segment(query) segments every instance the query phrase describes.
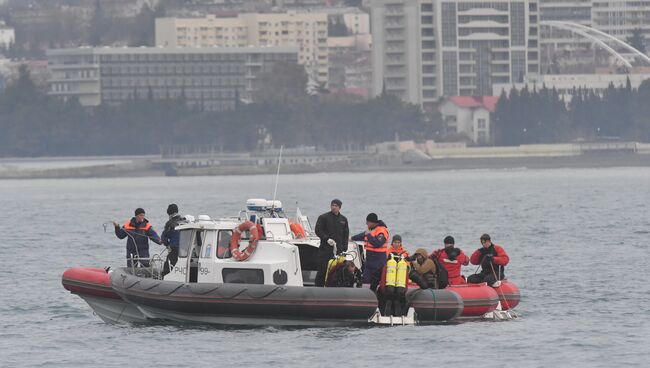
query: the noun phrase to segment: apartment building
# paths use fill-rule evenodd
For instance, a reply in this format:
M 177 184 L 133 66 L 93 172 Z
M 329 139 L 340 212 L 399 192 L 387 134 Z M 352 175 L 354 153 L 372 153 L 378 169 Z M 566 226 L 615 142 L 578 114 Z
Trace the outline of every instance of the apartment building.
M 372 75 L 372 71 L 370 59 L 371 41 L 371 36 L 368 34 L 358 34 L 354 35 L 341 37 L 328 37 L 329 63 L 329 89 L 333 91 L 346 90 L 355 90 L 366 98 L 370 95 Z
M 536 0 L 524 0 L 520 1 L 502 0 L 479 1 L 471 0 L 442 1 L 434 0 L 378 0 L 371 3 L 371 15 L 373 43 L 373 91 L 375 95 L 385 92 L 396 95 L 405 101 L 421 105 L 426 109 L 433 109 L 440 96 L 483 96 L 492 94 L 492 85 L 496 83 L 509 83 L 522 80 L 526 74 L 539 74 L 539 41 L 538 4 Z
M 646 37 L 650 37 L 650 1 L 601 0 L 592 0 L 592 25 L 596 28 L 620 39 L 625 40 L 630 37 L 635 29 L 640 29 Z
M 358 11 L 352 11 L 343 14 L 342 17 L 344 22 L 346 26 L 352 34 L 370 34 L 370 15 L 364 12 Z
M 166 47 L 211 47 L 215 46 L 224 47 L 297 47 L 299 51 L 298 62 L 304 65 L 309 75 L 320 83 L 327 84 L 328 80 L 328 51 L 327 47 L 328 27 L 327 13 L 301 13 L 293 11 L 285 13 L 246 13 L 240 14 L 236 17 L 218 17 L 211 15 L 201 18 L 156 18 L 156 45 Z
M 275 62 L 297 63 L 298 50 L 294 48 L 272 47 L 169 48 L 157 47 L 121 48 L 86 48 L 48 50 L 49 88 L 48 94 L 64 99 L 77 98 L 83 106 L 96 106 L 102 103 L 116 105 L 133 98 L 144 98 L 163 99 L 184 97 L 189 105 L 212 111 L 228 110 L 235 107 L 236 99 L 252 100 L 253 92 L 258 88 L 260 75 L 271 70 Z

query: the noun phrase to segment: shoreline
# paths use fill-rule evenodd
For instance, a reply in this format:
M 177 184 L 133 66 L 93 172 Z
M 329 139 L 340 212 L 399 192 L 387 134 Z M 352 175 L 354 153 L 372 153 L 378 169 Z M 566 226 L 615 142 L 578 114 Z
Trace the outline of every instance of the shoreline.
M 645 154 L 622 152 L 599 152 L 567 156 L 478 157 L 439 158 L 410 163 L 399 160 L 390 160 L 382 164 L 353 164 L 345 162 L 314 165 L 283 165 L 280 171 L 285 174 L 302 174 L 344 172 L 398 172 L 464 170 L 550 169 L 575 168 L 646 167 L 650 167 L 650 154 Z M 277 165 L 253 166 L 218 165 L 203 167 L 189 167 L 175 168 L 171 176 L 169 169 L 156 165 L 151 156 L 134 156 L 121 159 L 119 163 L 105 161 L 116 157 L 106 158 L 65 158 L 7 159 L 0 161 L 0 180 L 86 178 L 152 177 L 175 176 L 219 176 L 242 175 L 262 175 L 275 174 Z M 38 164 L 52 161 L 61 162 L 63 167 L 39 168 Z M 7 162 L 26 163 L 35 168 L 10 167 Z M 84 166 L 74 166 L 74 163 L 84 160 Z

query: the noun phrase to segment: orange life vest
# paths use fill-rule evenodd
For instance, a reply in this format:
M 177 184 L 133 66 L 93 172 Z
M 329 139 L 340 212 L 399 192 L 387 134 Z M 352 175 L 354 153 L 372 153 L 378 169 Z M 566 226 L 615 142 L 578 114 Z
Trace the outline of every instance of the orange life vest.
M 132 226 L 130 221 L 127 221 L 123 226 L 124 230 L 130 230 L 132 231 L 139 230 L 147 231 L 153 226 L 149 223 L 148 223 L 143 227 L 136 227 Z
M 391 245 L 388 250 L 388 253 L 395 253 L 399 256 L 405 255 L 403 256 L 406 258 L 410 257 L 409 256 L 409 254 L 407 250 L 405 250 L 400 244 L 400 247 L 396 249 Z
M 376 226 L 371 232 L 370 236 L 376 237 L 380 234 L 384 234 L 385 241 L 382 247 L 375 248 L 367 239 L 367 235 L 365 238 L 365 244 L 364 246 L 366 251 L 388 254 L 389 247 L 388 245 L 389 233 L 386 227 L 382 226 Z

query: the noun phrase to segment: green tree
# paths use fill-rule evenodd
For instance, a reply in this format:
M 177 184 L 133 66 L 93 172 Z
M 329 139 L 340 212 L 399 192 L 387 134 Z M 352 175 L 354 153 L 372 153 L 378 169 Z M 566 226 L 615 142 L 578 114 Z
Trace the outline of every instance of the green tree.
M 278 62 L 280 63 L 274 63 L 270 71 L 260 74 L 258 88 L 253 97 L 254 101 L 261 104 L 291 106 L 295 108 L 301 108 L 303 104 L 307 103 L 308 97 L 306 93 L 306 89 L 308 77 L 303 66 L 293 63 Z
M 110 27 L 110 23 L 104 12 L 103 8 L 100 2 L 100 0 L 96 0 L 93 15 L 90 21 L 88 33 L 88 43 L 93 46 L 97 46 L 101 45 L 104 38 Z
M 158 5 L 152 8 L 148 3 L 144 3 L 138 14 L 134 18 L 131 27 L 131 37 L 130 46 L 155 46 L 155 19 L 157 18 L 164 17 L 166 12 L 165 2 L 161 1 Z

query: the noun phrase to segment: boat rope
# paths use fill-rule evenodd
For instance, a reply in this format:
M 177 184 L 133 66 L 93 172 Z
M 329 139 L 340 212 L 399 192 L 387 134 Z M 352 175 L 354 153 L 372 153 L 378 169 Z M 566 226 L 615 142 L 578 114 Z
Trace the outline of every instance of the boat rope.
M 153 241 L 153 239 L 151 236 L 137 233 L 123 228 L 122 226 L 121 229 L 135 241 L 131 235 L 131 234 L 134 235 L 138 236 L 145 237 Z M 109 222 L 102 223 L 102 225 L 104 228 L 104 232 L 107 232 L 107 226 L 113 223 L 109 221 Z
M 431 293 L 433 299 L 434 305 L 434 321 L 437 321 L 437 302 L 434 290 L 432 289 L 428 289 Z
M 496 289 L 498 293 L 500 293 L 506 307 L 508 311 L 509 311 L 513 314 L 516 319 L 518 316 L 515 311 L 511 310 L 511 309 L 503 291 L 498 287 L 494 289 Z M 496 274 L 493 263 L 490 263 L 491 269 L 496 281 L 500 281 Z
M 124 312 L 127 307 L 127 304 L 125 304 L 119 314 L 116 320 L 116 322 L 119 322 Z
M 126 234 L 133 242 L 136 253 L 135 257 L 133 257 L 133 254 L 130 254 L 131 258 L 127 258 L 132 261 L 132 271 L 135 275 L 135 266 L 136 262 L 142 264 L 141 260 L 140 262 L 141 257 L 140 257 L 136 241 L 134 236 L 141 236 L 153 240 L 150 236 L 141 234 L 122 228 L 121 228 Z M 153 277 L 153 263 L 158 263 L 165 264 L 162 260 L 163 255 L 165 251 L 168 251 L 166 246 L 160 253 L 155 253 L 149 258 L 150 262 L 149 271 Z M 112 221 L 108 221 L 101 224 L 102 225 L 106 234 L 108 225 L 112 225 Z

